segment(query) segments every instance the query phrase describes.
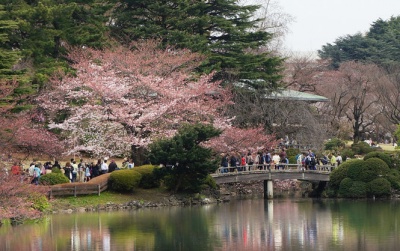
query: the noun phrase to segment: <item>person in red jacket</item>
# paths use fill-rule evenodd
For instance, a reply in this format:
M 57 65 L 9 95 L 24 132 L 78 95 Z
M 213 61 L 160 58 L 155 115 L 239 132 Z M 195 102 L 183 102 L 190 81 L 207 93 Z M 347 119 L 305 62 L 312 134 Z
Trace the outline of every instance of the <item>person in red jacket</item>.
M 11 173 L 14 175 L 20 175 L 21 173 L 21 168 L 16 161 L 13 166 L 11 168 Z

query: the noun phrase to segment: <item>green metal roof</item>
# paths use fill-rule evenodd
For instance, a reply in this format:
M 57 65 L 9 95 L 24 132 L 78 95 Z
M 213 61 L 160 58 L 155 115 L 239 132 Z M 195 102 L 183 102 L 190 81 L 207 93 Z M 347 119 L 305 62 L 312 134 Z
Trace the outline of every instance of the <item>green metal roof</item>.
M 323 96 L 292 90 L 287 89 L 278 92 L 274 92 L 265 96 L 265 98 L 270 99 L 294 100 L 300 101 L 315 102 L 327 102 L 330 100 L 329 99 Z
M 327 102 L 330 100 L 329 99 L 323 96 L 293 90 L 287 89 L 282 89 L 275 92 L 273 92 L 264 96 L 267 99 L 294 100 L 295 101 L 318 102 Z M 250 89 L 248 90 L 253 90 L 255 89 L 248 84 L 250 82 L 256 83 L 258 82 L 262 83 L 266 81 L 260 79 L 258 80 L 251 80 L 243 79 L 243 80 L 233 83 L 236 87 L 245 88 Z

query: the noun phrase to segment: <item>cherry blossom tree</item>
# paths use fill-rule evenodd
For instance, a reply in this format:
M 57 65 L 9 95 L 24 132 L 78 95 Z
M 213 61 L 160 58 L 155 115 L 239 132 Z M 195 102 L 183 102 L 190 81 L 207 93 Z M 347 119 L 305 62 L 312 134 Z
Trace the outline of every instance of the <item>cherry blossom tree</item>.
M 276 147 L 279 144 L 274 135 L 266 135 L 264 130 L 262 128 L 258 128 L 242 129 L 230 126 L 225 128 L 220 136 L 212 139 L 203 145 L 210 147 L 217 153 L 227 153 L 234 152 L 247 153 L 248 151 L 255 152 L 271 149 Z
M 41 211 L 35 208 L 34 199 L 40 196 L 44 196 L 48 192 L 48 188 L 44 186 L 38 186 L 32 185 L 27 181 L 23 180 L 21 176 L 9 175 L 2 173 L 0 175 L 0 226 L 3 219 L 12 219 L 17 222 L 28 218 L 28 219 L 37 218 L 41 216 Z
M 130 48 L 119 47 L 101 51 L 88 48 L 71 48 L 68 56 L 77 72 L 70 75 L 58 74 L 53 77 L 50 84 L 37 99 L 37 103 L 49 119 L 48 128 L 55 130 L 60 130 L 66 146 L 70 149 L 68 153 L 85 152 L 90 153 L 94 156 L 113 156 L 128 153 L 132 146 L 145 146 L 157 138 L 173 136 L 182 123 L 194 123 L 198 122 L 214 124 L 218 128 L 229 126 L 230 120 L 222 116 L 227 105 L 231 103 L 231 90 L 221 87 L 220 82 L 211 81 L 213 74 L 198 76 L 193 74 L 194 70 L 204 59 L 201 55 L 185 50 L 178 50 L 173 48 L 159 49 L 158 41 L 145 41 L 132 44 Z

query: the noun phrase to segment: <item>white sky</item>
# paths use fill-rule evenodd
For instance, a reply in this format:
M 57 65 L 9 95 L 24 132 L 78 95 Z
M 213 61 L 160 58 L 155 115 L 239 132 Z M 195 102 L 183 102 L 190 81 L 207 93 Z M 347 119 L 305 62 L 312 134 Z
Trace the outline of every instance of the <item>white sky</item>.
M 358 32 L 364 33 L 369 30 L 371 24 L 378 19 L 388 20 L 392 16 L 400 16 L 400 0 L 276 0 L 277 4 L 281 6 L 282 12 L 291 15 L 295 20 L 289 26 L 290 32 L 286 36 L 285 43 L 285 47 L 292 51 L 299 52 L 314 52 L 322 48 L 323 44 L 332 43 L 338 38 L 350 34 L 352 35 Z

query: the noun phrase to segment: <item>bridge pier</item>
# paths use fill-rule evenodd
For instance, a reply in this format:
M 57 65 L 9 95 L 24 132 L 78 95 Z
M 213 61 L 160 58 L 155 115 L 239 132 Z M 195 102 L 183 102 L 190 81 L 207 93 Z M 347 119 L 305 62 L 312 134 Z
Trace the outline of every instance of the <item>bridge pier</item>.
M 268 179 L 270 180 L 265 180 L 263 181 L 264 185 L 264 198 L 271 199 L 273 199 L 273 183 L 272 179 Z

